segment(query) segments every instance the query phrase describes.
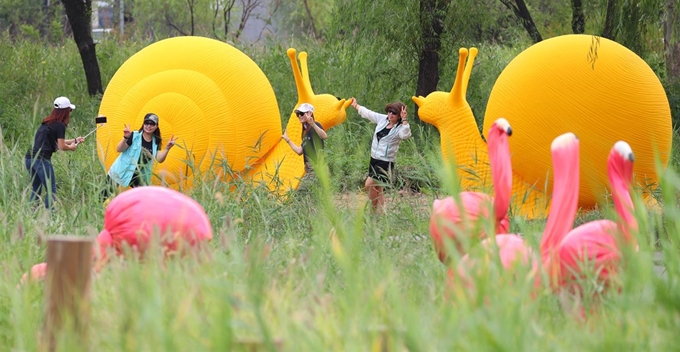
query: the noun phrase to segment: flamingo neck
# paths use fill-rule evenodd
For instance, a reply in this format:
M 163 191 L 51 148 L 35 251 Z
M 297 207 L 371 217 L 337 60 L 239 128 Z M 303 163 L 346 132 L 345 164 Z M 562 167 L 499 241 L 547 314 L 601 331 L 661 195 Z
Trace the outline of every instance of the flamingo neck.
M 615 209 L 618 215 L 617 224 L 622 233 L 624 240 L 629 243 L 634 242 L 634 238 L 631 233 L 631 231 L 637 231 L 638 227 L 637 221 L 633 213 L 634 206 L 629 189 L 629 184 L 623 178 L 616 174 L 613 179 L 610 177 L 610 181 L 612 188 L 612 196 Z
M 494 199 L 493 203 L 496 221 L 497 223 L 504 219 L 510 207 L 510 200 L 512 193 L 512 170 L 511 159 L 508 142 L 508 136 L 497 128 L 492 127 L 489 133 L 488 142 L 488 152 L 489 162 L 491 170 L 494 188 Z
M 553 184 L 552 203 L 545 230 L 540 245 L 541 253 L 544 263 L 551 263 L 555 261 L 557 256 L 557 248 L 559 244 L 572 228 L 576 216 L 576 212 L 578 204 L 579 186 L 579 164 L 578 145 L 574 148 L 553 151 L 553 176 L 554 180 Z

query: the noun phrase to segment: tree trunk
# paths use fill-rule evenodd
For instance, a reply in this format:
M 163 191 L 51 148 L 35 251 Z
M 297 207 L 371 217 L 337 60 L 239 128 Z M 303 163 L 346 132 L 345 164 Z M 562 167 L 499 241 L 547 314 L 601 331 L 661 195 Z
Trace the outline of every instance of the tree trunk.
M 678 20 L 677 4 L 677 0 L 666 0 L 665 9 L 666 13 L 666 17 L 664 21 L 664 43 L 667 78 L 667 83 L 672 84 L 678 82 L 680 75 L 680 45 L 678 42 L 676 34 L 676 24 Z
M 419 62 L 418 78 L 415 96 L 426 96 L 437 89 L 439 77 L 439 52 L 441 48 L 441 35 L 443 31 L 447 10 L 451 0 L 420 0 L 420 17 L 422 32 L 422 40 L 423 44 Z M 420 123 L 418 116 L 418 108 L 416 104 L 414 115 L 416 118 L 416 122 Z
M 572 17 L 572 30 L 574 34 L 583 34 L 585 29 L 585 17 L 581 0 L 572 0 L 572 8 L 573 12 Z
M 91 34 L 91 0 L 61 0 L 64 6 L 72 31 L 74 40 L 76 43 L 80 53 L 87 81 L 89 95 L 94 96 L 98 94 L 103 94 L 101 78 L 100 72 L 96 55 L 95 46 Z
M 605 22 L 604 28 L 602 32 L 602 37 L 615 41 L 615 26 L 617 14 L 616 10 L 617 0 L 608 0 L 607 3 Z
M 522 24 L 523 26 L 530 36 L 533 42 L 536 43 L 542 41 L 542 37 L 535 24 L 525 4 L 524 0 L 515 0 L 515 5 L 509 0 L 500 0 L 504 5 L 513 11 Z

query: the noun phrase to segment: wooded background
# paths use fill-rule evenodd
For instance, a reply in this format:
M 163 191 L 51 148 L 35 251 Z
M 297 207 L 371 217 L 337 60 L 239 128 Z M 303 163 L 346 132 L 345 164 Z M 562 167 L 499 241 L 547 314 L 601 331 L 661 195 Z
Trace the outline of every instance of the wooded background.
M 592 34 L 615 40 L 637 53 L 652 67 L 665 87 L 675 117 L 680 107 L 680 57 L 678 0 L 526 0 L 377 0 L 373 1 L 325 0 L 113 0 L 106 1 L 76 0 L 0 0 L 0 29 L 11 43 L 28 42 L 49 46 L 65 46 L 71 41 L 75 43 L 81 59 L 87 94 L 93 97 L 102 96 L 109 77 L 102 78 L 100 67 L 101 58 L 92 32 L 94 26 L 110 40 L 118 41 L 118 46 L 139 48 L 165 38 L 182 35 L 206 36 L 230 43 L 252 56 L 259 52 L 281 51 L 290 46 L 322 48 L 328 52 L 347 50 L 371 62 L 364 66 L 376 68 L 371 72 L 362 72 L 360 78 L 368 88 L 378 75 L 394 86 L 379 86 L 388 101 L 394 96 L 425 95 L 436 90 L 450 90 L 452 81 L 440 82 L 445 70 L 455 71 L 457 48 L 475 46 L 510 49 L 518 53 L 532 44 L 547 38 L 570 33 Z M 478 119 L 485 106 L 487 96 L 468 97 Z M 352 66 L 352 62 L 342 62 L 339 55 L 333 64 Z M 398 93 L 404 85 L 409 92 Z M 492 87 L 492 81 L 480 84 Z

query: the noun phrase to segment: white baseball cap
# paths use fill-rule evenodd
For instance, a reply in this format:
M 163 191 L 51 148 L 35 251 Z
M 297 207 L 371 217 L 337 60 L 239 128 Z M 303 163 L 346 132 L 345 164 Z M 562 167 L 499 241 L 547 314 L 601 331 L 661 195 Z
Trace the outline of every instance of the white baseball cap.
M 300 104 L 300 106 L 294 111 L 296 112 L 300 112 L 304 113 L 309 112 L 314 112 L 314 108 L 311 104 L 307 103 L 302 103 L 304 104 Z
M 62 109 L 69 108 L 73 111 L 76 107 L 75 105 L 71 104 L 70 100 L 66 97 L 61 96 L 61 97 L 56 98 L 54 102 L 54 108 L 57 109 Z

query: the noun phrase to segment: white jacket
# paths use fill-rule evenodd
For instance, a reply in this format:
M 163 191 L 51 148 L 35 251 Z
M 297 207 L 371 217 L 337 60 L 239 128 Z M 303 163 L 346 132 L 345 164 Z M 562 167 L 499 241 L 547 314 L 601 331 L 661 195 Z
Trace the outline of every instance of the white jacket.
M 401 141 L 410 137 L 411 133 L 410 124 L 400 124 L 396 125 L 390 130 L 389 134 L 382 138 L 378 141 L 376 134 L 383 129 L 389 124 L 389 120 L 386 114 L 383 114 L 372 111 L 362 106 L 359 106 L 358 112 L 360 116 L 372 122 L 377 124 L 374 132 L 371 149 L 371 156 L 372 158 L 384 161 L 393 162 L 396 160 L 396 155 Z

